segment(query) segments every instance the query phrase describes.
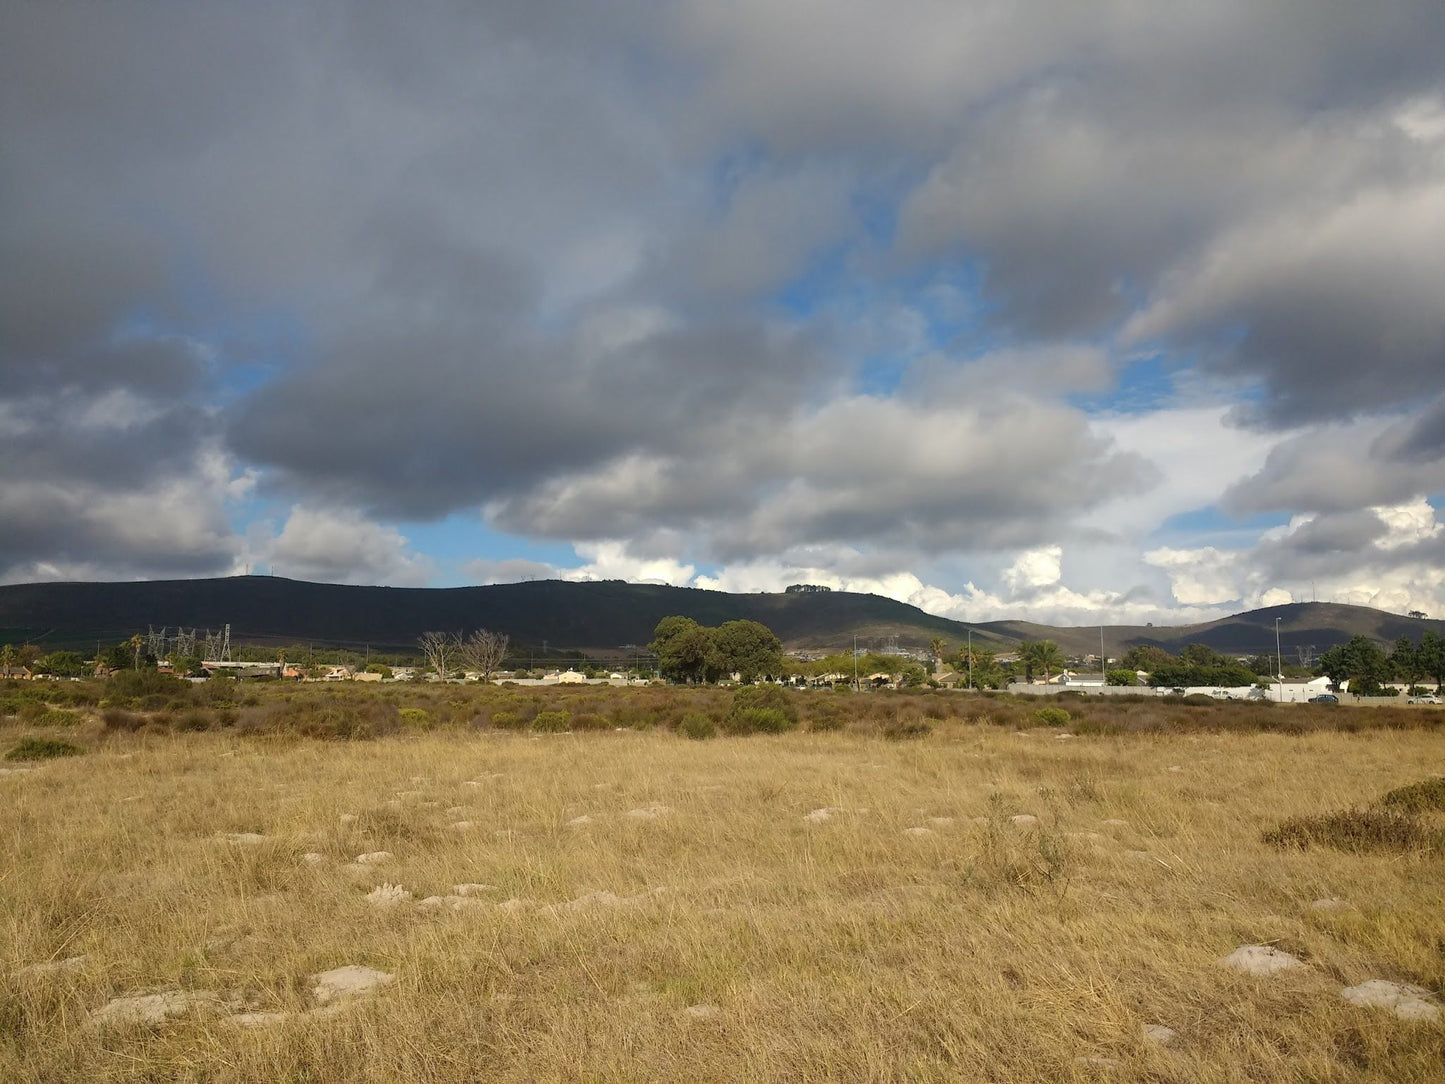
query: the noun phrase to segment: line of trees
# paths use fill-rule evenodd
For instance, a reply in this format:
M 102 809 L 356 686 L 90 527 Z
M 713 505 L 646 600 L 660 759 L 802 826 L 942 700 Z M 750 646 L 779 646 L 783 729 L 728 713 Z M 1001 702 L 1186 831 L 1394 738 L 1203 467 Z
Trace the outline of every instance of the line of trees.
M 767 626 L 751 620 L 733 620 L 716 627 L 702 626 L 692 618 L 674 615 L 663 618 L 655 628 L 648 650 L 657 657 L 660 673 L 671 680 L 693 683 L 711 683 L 734 674 L 744 683 L 781 677 L 784 671 L 781 641 Z

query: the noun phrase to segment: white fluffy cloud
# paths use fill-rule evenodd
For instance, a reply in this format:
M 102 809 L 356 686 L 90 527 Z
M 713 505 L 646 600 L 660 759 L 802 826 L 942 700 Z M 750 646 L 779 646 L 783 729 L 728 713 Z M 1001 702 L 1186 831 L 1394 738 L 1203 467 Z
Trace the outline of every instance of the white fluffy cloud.
M 366 520 L 353 510 L 323 509 L 294 506 L 279 534 L 269 546 L 266 553 L 274 573 L 293 578 L 329 582 L 416 586 L 425 586 L 435 571 L 433 560 L 408 550 L 408 540 L 396 528 Z

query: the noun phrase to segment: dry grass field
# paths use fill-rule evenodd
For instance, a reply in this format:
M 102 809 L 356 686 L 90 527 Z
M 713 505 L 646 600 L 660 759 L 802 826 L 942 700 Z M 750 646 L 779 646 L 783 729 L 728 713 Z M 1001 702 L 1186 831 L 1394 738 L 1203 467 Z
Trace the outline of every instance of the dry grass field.
M 1065 727 L 1038 726 L 1033 707 L 960 695 L 904 698 L 802 694 L 803 726 L 786 733 L 687 741 L 666 724 L 691 709 L 724 720 L 727 692 L 630 691 L 604 723 L 632 711 L 635 729 L 546 734 L 489 723 L 515 693 L 369 690 L 366 696 L 428 713 L 371 740 L 321 740 L 269 725 L 289 694 L 240 695 L 223 724 L 205 729 L 183 704 L 103 718 L 97 704 L 8 715 L 0 733 L 5 749 L 29 738 L 73 741 L 83 755 L 7 763 L 0 779 L 0 1080 L 114 1082 L 833 1081 L 1439 1081 L 1445 1078 L 1445 1019 L 1410 1020 L 1345 1001 L 1340 990 L 1377 978 L 1445 990 L 1445 864 L 1429 799 L 1419 837 L 1277 847 L 1261 837 L 1288 819 L 1369 807 L 1389 790 L 1445 773 L 1445 732 L 1417 712 L 1380 726 L 1371 709 L 1337 709 L 1319 725 L 1246 724 L 1243 707 L 1087 706 Z M 317 997 L 315 975 L 351 964 L 383 971 L 391 979 L 352 997 Z M 1241 945 L 1270 945 L 1304 965 L 1257 977 L 1218 964 Z M 153 1023 L 105 1007 L 117 998 L 156 994 L 145 1006 L 173 1014 Z M 296 695 L 312 711 L 362 694 L 325 689 Z M 1152 1024 L 1176 1033 L 1167 1045 L 1145 1037 Z

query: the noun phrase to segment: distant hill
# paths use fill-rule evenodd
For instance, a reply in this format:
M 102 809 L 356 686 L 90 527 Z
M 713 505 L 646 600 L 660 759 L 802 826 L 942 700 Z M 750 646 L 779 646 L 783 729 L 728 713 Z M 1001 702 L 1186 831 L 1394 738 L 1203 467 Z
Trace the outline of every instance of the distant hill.
M 789 648 L 845 649 L 857 635 L 860 646 L 879 647 L 892 638 L 902 647 L 921 648 L 936 636 L 956 647 L 972 632 L 975 644 L 1006 649 L 1021 639 L 1052 639 L 1073 656 L 1098 652 L 1099 627 L 1061 628 L 1013 620 L 968 624 L 930 615 L 915 607 L 879 596 L 844 592 L 738 594 L 616 581 L 585 582 L 547 581 L 449 589 L 367 587 L 313 583 L 263 576 L 215 579 L 97 583 L 46 583 L 0 586 L 0 641 L 93 649 L 96 640 L 112 644 L 150 626 L 217 628 L 229 623 L 237 642 L 284 644 L 300 642 L 412 652 L 422 631 L 489 628 L 509 634 L 515 643 L 599 651 L 646 644 L 661 617 L 682 613 L 710 626 L 734 619 L 754 619 L 771 627 Z M 1174 652 L 1195 641 L 1239 655 L 1274 651 L 1275 617 L 1279 617 L 1283 653 L 1294 658 L 1302 647 L 1318 653 L 1359 633 L 1385 644 L 1404 634 L 1416 640 L 1426 628 L 1445 636 L 1445 622 L 1413 619 L 1363 607 L 1306 603 L 1250 611 L 1205 624 L 1181 626 L 1112 626 L 1104 628 L 1105 652 L 1114 657 L 1135 644 L 1152 644 Z
M 737 594 L 617 581 L 582 582 L 546 581 L 450 589 L 415 589 L 320 584 L 263 576 L 213 579 L 100 583 L 50 583 L 0 586 L 0 640 L 80 647 L 121 640 L 152 625 L 218 629 L 229 622 L 236 641 L 272 643 L 298 642 L 412 651 L 423 631 L 489 628 L 506 633 L 518 644 L 599 650 L 646 644 L 662 617 L 682 613 L 710 626 L 734 619 L 752 619 L 770 626 L 788 647 L 844 648 L 856 633 L 862 646 L 880 646 L 892 638 L 905 647 L 923 647 L 935 636 L 957 643 L 967 635 L 967 626 L 881 596 L 842 592 Z M 1006 642 L 983 631 L 976 634 L 983 642 Z

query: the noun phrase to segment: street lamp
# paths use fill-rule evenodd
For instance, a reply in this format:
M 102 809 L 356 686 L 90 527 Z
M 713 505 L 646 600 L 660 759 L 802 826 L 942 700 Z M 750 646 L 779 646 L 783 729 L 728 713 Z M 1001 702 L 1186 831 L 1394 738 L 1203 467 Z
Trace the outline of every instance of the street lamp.
M 1279 702 L 1283 702 L 1283 688 L 1282 657 L 1280 649 L 1280 622 L 1281 618 L 1277 616 L 1275 619 L 1276 635 L 1277 677 L 1277 698 Z

